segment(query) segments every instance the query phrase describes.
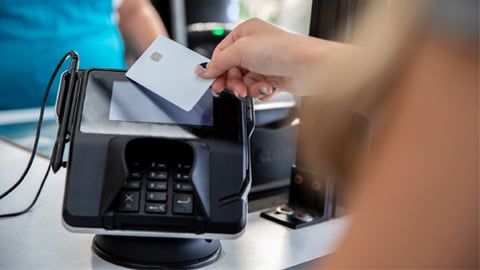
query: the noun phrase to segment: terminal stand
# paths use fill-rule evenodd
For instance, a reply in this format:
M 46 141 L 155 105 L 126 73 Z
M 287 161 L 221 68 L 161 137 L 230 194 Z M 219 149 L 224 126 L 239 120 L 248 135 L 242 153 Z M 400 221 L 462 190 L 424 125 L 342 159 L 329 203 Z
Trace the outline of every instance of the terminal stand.
M 93 240 L 92 248 L 95 253 L 102 258 L 112 263 L 130 268 L 141 269 L 190 269 L 202 267 L 210 264 L 216 261 L 221 255 L 222 247 L 219 240 L 168 238 L 144 237 L 96 235 Z

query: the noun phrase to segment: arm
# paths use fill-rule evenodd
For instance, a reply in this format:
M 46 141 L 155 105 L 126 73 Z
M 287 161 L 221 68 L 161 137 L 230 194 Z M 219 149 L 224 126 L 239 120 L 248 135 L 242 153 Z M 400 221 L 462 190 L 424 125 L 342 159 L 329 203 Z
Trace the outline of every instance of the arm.
M 168 36 L 168 34 L 162 20 L 157 12 L 148 0 L 124 0 L 118 9 L 119 19 L 119 27 L 123 37 L 127 54 L 127 62 L 134 60 L 150 45 L 157 36 L 162 35 Z
M 276 87 L 280 91 L 289 91 L 299 95 L 307 95 L 318 91 L 318 74 L 322 74 L 322 67 L 317 67 L 320 62 L 324 67 L 328 67 L 328 59 L 334 59 L 336 55 L 340 55 L 352 50 L 352 46 L 320 39 L 300 35 L 290 32 L 258 19 L 251 19 L 237 26 L 216 48 L 206 71 L 198 70 L 199 75 L 206 78 L 217 78 L 212 87 L 216 92 L 221 92 L 225 86 L 242 97 L 248 95 L 260 98 L 264 100 L 269 98 Z
M 344 99 L 365 86 L 372 80 L 380 80 L 389 76 L 388 71 L 405 57 L 402 48 L 415 27 L 418 15 L 428 1 L 421 1 L 417 4 L 412 1 L 397 1 L 394 8 L 403 16 L 392 16 L 386 11 L 382 1 L 373 1 L 365 20 L 359 20 L 354 30 L 355 34 L 349 44 L 336 42 L 295 34 L 258 19 L 248 20 L 235 28 L 216 48 L 206 71 L 198 69 L 198 74 L 205 78 L 217 78 L 212 87 L 217 93 L 225 87 L 235 92 L 240 96 L 248 95 L 265 100 L 271 97 L 275 88 L 299 95 L 321 94 L 322 99 Z

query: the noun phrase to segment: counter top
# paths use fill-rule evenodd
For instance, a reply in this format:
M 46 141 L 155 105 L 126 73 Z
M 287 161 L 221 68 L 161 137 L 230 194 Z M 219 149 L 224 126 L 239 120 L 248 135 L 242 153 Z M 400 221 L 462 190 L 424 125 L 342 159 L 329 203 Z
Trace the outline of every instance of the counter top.
M 26 214 L 14 218 L 0 219 L 0 269 L 125 269 L 105 261 L 93 253 L 91 246 L 94 235 L 73 233 L 66 230 L 62 224 L 61 212 L 65 179 L 65 170 L 61 169 L 57 174 L 50 173 L 43 191 L 35 207 Z M 291 267 L 328 255 L 333 252 L 349 221 L 349 217 L 336 218 L 319 224 L 296 230 L 285 227 L 260 217 L 260 212 L 253 212 L 248 214 L 248 221 L 245 233 L 239 238 L 232 240 L 221 240 L 223 251 L 219 260 L 201 269 L 283 269 Z M 37 155 L 30 172 L 21 186 L 7 197 L 0 201 L 0 214 L 24 209 L 32 200 L 48 166 L 48 159 Z M 31 153 L 4 140 L 0 140 L 0 193 L 10 187 L 21 174 Z

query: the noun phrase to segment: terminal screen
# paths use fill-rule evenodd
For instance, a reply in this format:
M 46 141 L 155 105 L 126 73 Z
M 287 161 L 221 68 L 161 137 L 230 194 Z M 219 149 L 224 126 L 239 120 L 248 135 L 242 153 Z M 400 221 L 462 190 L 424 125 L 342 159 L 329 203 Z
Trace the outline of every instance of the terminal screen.
M 152 123 L 174 124 L 202 126 L 213 126 L 213 100 L 211 92 L 207 90 L 194 107 L 189 111 L 185 111 L 149 90 L 129 81 L 113 81 L 112 92 L 109 111 L 109 120 L 116 121 L 141 122 Z

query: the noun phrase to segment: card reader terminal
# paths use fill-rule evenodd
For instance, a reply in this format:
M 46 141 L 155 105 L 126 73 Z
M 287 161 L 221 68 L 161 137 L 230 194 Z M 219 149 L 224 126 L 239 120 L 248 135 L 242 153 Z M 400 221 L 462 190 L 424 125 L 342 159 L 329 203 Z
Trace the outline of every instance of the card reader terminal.
M 152 92 L 129 81 L 125 76 L 125 70 L 107 69 L 89 69 L 76 72 L 70 71 L 63 74 L 57 99 L 57 116 L 64 135 L 56 146 L 58 154 L 52 157 L 56 164 L 55 168 L 66 167 L 66 183 L 63 207 L 64 224 L 71 230 L 106 235 L 148 236 L 197 238 L 232 238 L 241 234 L 246 224 L 247 208 L 247 194 L 251 185 L 249 141 L 254 125 L 252 101 L 249 97 L 241 99 L 226 91 L 216 97 L 208 90 L 190 111 L 185 111 Z M 68 153 L 68 158 L 63 158 L 64 147 Z

